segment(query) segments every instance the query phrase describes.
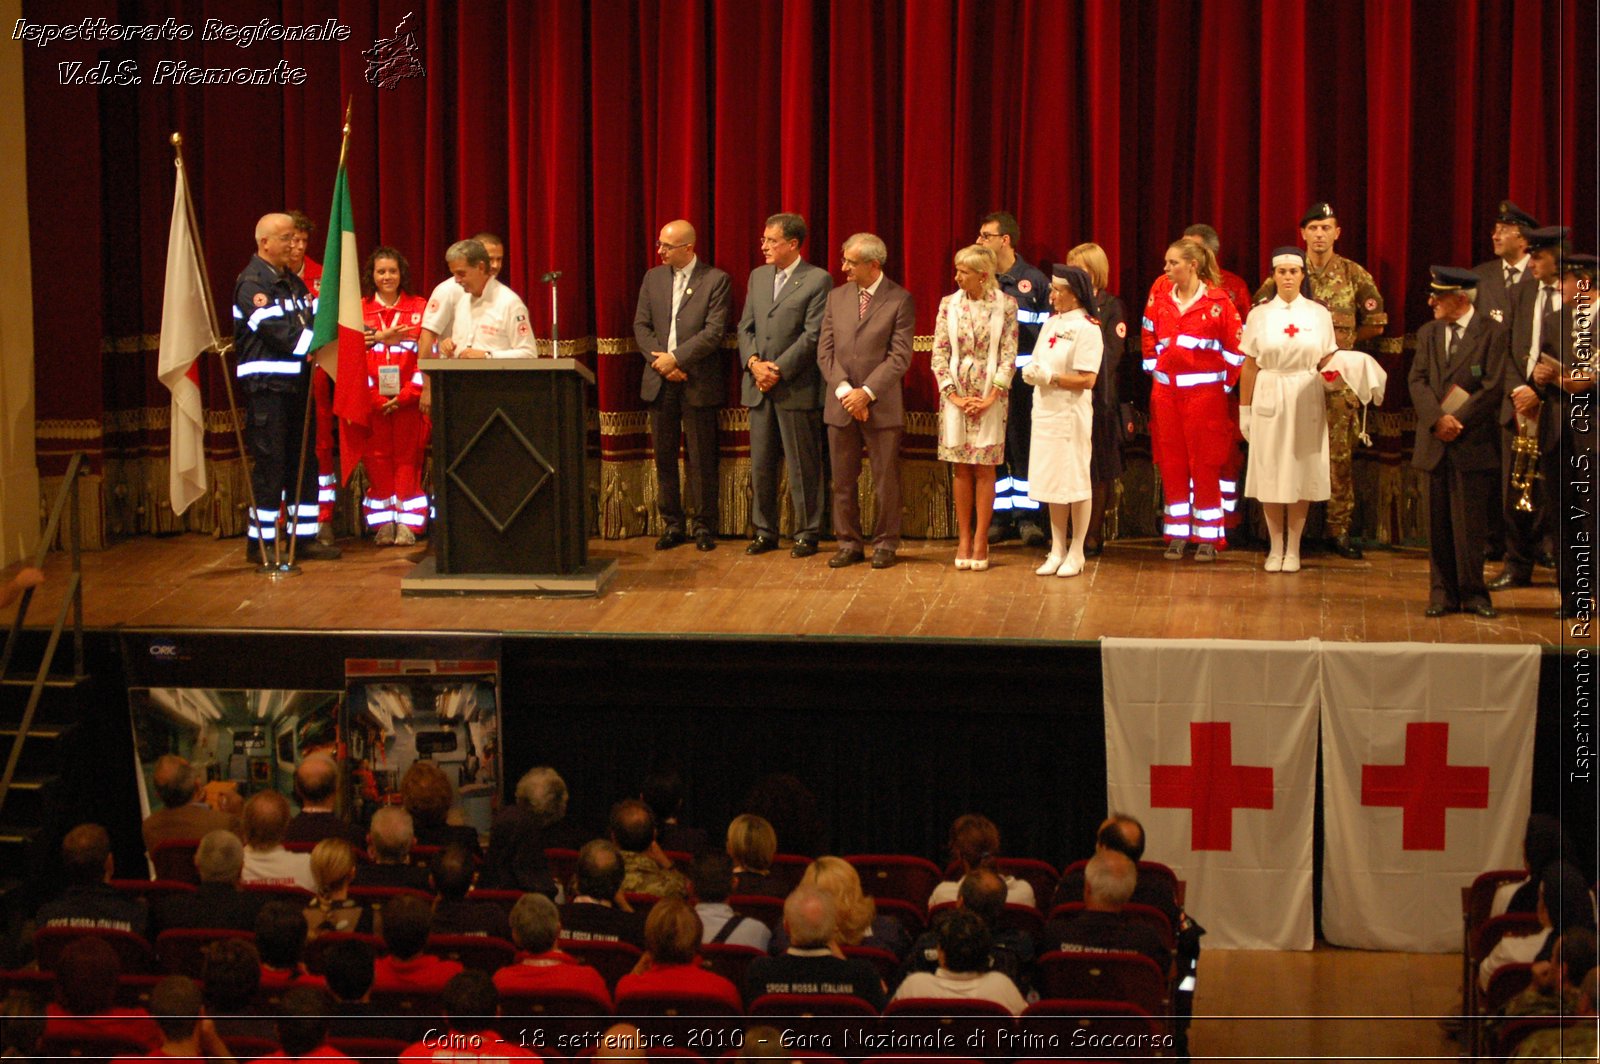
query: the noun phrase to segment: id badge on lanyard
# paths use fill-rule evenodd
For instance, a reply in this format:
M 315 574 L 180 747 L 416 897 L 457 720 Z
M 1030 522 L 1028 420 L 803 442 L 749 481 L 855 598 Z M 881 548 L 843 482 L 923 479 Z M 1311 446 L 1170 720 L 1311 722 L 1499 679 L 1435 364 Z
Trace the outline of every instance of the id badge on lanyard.
M 400 395 L 401 387 L 400 373 L 401 367 L 397 365 L 381 365 L 378 369 L 378 390 L 381 397 L 392 398 Z

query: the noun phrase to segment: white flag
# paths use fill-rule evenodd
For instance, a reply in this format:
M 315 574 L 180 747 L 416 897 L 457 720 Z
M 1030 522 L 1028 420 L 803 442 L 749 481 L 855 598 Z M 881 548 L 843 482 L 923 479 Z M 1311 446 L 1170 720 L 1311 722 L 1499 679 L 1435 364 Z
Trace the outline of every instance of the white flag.
M 1461 947 L 1460 889 L 1483 870 L 1520 865 L 1520 844 L 1530 806 L 1539 663 L 1538 646 L 1355 644 L 1324 644 L 1321 665 L 1325 835 L 1323 871 L 1323 932 L 1330 944 L 1368 949 L 1443 952 Z
M 170 227 L 157 377 L 172 392 L 169 469 L 170 500 L 175 512 L 181 514 L 208 490 L 204 446 L 204 413 L 198 381 L 198 356 L 216 340 L 214 325 L 206 311 L 203 272 L 198 258 L 196 239 L 190 228 L 189 196 L 183 167 L 177 168 L 173 214 Z
M 1185 910 L 1207 930 L 1207 947 L 1306 950 L 1313 946 L 1312 863 L 1317 707 L 1316 643 L 1107 639 L 1102 641 L 1108 794 L 1111 810 L 1139 817 L 1146 830 L 1145 859 L 1169 864 L 1186 884 Z

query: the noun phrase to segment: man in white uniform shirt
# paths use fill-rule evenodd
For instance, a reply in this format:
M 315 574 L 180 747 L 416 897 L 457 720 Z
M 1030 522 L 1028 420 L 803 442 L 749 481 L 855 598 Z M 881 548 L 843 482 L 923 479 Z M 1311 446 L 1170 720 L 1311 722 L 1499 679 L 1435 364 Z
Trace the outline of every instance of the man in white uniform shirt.
M 450 343 L 455 358 L 535 358 L 536 353 L 528 312 L 521 299 L 492 275 L 488 251 L 476 240 L 459 241 L 447 250 L 446 261 L 465 298 L 457 304 L 452 316 Z
M 419 334 L 419 357 L 424 358 L 454 356 L 453 325 L 457 305 L 470 299 L 452 275 L 440 282 L 429 296 Z M 504 255 L 504 242 L 498 237 L 485 231 L 470 238 L 484 246 L 489 258 L 490 273 L 497 278 L 502 266 Z M 423 414 L 429 413 L 431 406 L 431 389 L 426 382 L 419 402 Z

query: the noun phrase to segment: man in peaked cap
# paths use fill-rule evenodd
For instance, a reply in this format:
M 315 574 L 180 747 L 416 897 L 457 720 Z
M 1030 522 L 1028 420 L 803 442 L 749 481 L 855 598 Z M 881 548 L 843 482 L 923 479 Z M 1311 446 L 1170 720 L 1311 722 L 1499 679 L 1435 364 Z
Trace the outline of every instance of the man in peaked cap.
M 1483 580 L 1484 517 L 1480 499 L 1500 470 L 1497 424 L 1508 342 L 1506 326 L 1475 310 L 1478 276 L 1470 270 L 1433 265 L 1429 299 L 1434 318 L 1418 330 L 1416 355 L 1409 376 L 1410 395 L 1417 414 L 1413 466 L 1429 474 L 1430 598 L 1425 613 L 1429 618 L 1460 611 L 1486 618 L 1498 616 Z
M 1306 249 L 1307 271 L 1314 298 L 1328 307 L 1333 320 L 1336 342 L 1341 350 L 1364 348 L 1383 332 L 1388 322 L 1383 300 L 1370 273 L 1359 264 L 1333 251 L 1341 231 L 1333 205 L 1319 201 L 1306 209 L 1299 223 Z M 1355 505 L 1352 464 L 1360 404 L 1353 390 L 1341 382 L 1340 389 L 1326 393 L 1326 410 L 1330 444 L 1330 494 L 1326 514 L 1325 531 L 1329 548 L 1346 559 L 1359 560 L 1363 553 L 1350 537 Z M 1269 275 L 1255 293 L 1256 302 L 1271 298 L 1275 292 L 1273 279 Z
M 1552 531 L 1560 530 L 1557 570 L 1561 599 L 1556 616 L 1591 621 L 1595 602 L 1592 560 L 1595 548 L 1594 496 L 1596 440 L 1596 358 L 1594 348 L 1597 258 L 1589 254 L 1567 254 L 1562 265 L 1563 306 L 1544 323 L 1542 350 L 1560 363 L 1559 369 L 1542 360 L 1533 373 L 1535 386 L 1559 388 L 1551 411 L 1561 430 L 1559 476 L 1541 484 L 1552 513 Z

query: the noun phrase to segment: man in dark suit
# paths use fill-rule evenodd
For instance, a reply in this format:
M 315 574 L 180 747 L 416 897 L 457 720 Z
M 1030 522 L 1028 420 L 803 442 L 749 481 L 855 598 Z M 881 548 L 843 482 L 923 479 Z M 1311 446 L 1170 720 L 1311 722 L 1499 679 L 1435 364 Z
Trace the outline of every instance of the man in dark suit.
M 1491 591 L 1530 585 L 1536 563 L 1554 564 L 1546 545 L 1556 526 L 1554 513 L 1541 490 L 1529 493 L 1530 511 L 1517 508 L 1524 494 L 1510 483 L 1516 457 L 1515 440 L 1519 434 L 1537 440 L 1541 452 L 1537 470 L 1541 479 L 1552 482 L 1557 476 L 1560 429 L 1555 412 L 1545 407 L 1558 399 L 1556 384 L 1536 385 L 1531 377 L 1542 348 L 1542 333 L 1549 316 L 1561 308 L 1561 249 L 1567 230 L 1561 227 L 1546 227 L 1528 232 L 1529 259 L 1527 283 L 1515 287 L 1509 321 L 1509 344 L 1499 422 L 1502 426 L 1501 457 L 1502 473 L 1496 494 L 1502 495 L 1505 536 L 1504 567 L 1488 585 Z
M 1559 387 L 1551 414 L 1558 414 L 1561 436 L 1557 474 L 1543 485 L 1549 507 L 1560 516 L 1552 525 L 1559 533 L 1557 577 L 1561 598 L 1556 617 L 1592 622 L 1595 603 L 1593 576 L 1596 544 L 1596 359 L 1594 350 L 1597 258 L 1588 254 L 1570 254 L 1562 265 L 1563 306 L 1548 317 L 1542 329 L 1543 349 L 1562 364 L 1559 373 L 1546 362 L 1534 370 L 1535 385 Z
M 695 230 L 687 220 L 674 220 L 662 228 L 655 246 L 662 264 L 648 271 L 641 286 L 634 323 L 636 343 L 646 363 L 640 395 L 649 405 L 649 417 L 658 484 L 658 505 L 665 530 L 654 546 L 661 551 L 687 542 L 678 468 L 679 438 L 686 438 L 689 476 L 693 487 L 693 536 L 698 550 L 715 550 L 718 524 L 718 456 L 716 415 L 725 391 L 720 347 L 730 317 L 731 287 L 728 274 L 699 260 L 694 252 Z
M 749 409 L 752 494 L 751 520 L 756 535 L 745 553 L 758 556 L 779 546 L 778 470 L 780 461 L 786 462 L 795 524 L 793 557 L 806 557 L 816 553 L 825 508 L 822 462 L 822 380 L 816 361 L 817 340 L 831 283 L 828 272 L 804 261 L 799 252 L 808 232 L 803 217 L 793 213 L 777 213 L 767 219 L 760 245 L 767 264 L 752 270 L 738 333 L 742 402 Z
M 1481 498 L 1499 472 L 1498 415 L 1508 342 L 1506 327 L 1475 311 L 1474 302 L 1478 276 L 1469 270 L 1434 265 L 1429 300 L 1435 318 L 1418 330 L 1416 352 L 1409 377 L 1409 390 L 1417 416 L 1413 466 L 1429 473 L 1430 562 L 1431 590 L 1426 616 L 1433 617 L 1464 610 L 1489 619 L 1497 615 L 1483 581 L 1484 517 Z
M 887 250 L 879 236 L 860 232 L 847 239 L 842 248 L 843 268 L 849 280 L 828 295 L 816 358 L 826 385 L 824 420 L 828 426 L 833 478 L 833 525 L 840 546 L 828 566 L 838 569 L 864 560 L 857 488 L 861 452 L 864 445 L 872 468 L 877 510 L 871 567 L 881 569 L 894 565 L 901 530 L 901 501 L 898 455 L 904 424 L 901 382 L 911 360 L 915 307 L 910 293 L 882 274 Z

